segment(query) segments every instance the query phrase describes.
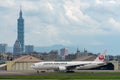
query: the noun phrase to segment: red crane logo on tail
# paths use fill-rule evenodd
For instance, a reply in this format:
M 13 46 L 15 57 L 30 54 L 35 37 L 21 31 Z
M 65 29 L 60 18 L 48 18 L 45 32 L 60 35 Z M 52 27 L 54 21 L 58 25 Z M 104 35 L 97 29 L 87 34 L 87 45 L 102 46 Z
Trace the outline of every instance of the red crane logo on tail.
M 102 55 L 100 55 L 99 58 L 99 60 L 104 60 L 104 56 Z

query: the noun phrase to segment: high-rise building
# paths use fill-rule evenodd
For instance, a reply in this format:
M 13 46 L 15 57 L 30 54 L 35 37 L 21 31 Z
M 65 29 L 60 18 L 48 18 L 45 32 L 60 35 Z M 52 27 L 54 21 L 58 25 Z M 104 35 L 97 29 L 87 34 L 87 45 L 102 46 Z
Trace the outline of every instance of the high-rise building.
M 17 34 L 18 32 L 17 38 L 21 45 L 22 52 L 24 52 L 24 20 L 22 16 L 22 10 L 20 8 L 19 17 L 17 20 L 17 27 L 18 25 L 17 30 Z
M 64 56 L 68 55 L 68 49 L 67 48 L 63 48 L 61 49 L 60 50 L 60 56 Z
M 67 48 L 63 48 L 61 49 L 60 50 L 60 55 L 62 60 L 65 60 L 65 58 L 68 54 L 68 49 Z
M 6 53 L 7 51 L 7 44 L 0 44 L 0 52 Z
M 21 44 L 20 44 L 19 40 L 16 40 L 14 46 L 13 51 L 14 55 L 20 55 L 22 52 Z
M 34 46 L 32 45 L 26 45 L 25 48 L 25 53 L 30 53 L 34 52 Z

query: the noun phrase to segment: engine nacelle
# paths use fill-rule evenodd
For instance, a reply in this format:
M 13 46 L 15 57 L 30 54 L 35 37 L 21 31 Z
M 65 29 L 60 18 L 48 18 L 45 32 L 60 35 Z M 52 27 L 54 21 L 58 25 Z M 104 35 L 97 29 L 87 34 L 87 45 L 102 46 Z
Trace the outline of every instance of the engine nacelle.
M 65 71 L 66 69 L 66 67 L 64 66 L 60 66 L 59 69 L 59 71 Z
M 84 69 L 84 66 L 77 66 L 76 68 L 77 70 L 82 69 Z

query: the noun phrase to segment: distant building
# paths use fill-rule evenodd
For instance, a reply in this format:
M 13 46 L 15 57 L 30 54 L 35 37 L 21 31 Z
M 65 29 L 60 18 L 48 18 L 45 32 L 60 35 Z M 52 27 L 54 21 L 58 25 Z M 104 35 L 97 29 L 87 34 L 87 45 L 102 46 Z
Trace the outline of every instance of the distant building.
M 21 44 L 20 44 L 19 40 L 16 40 L 14 46 L 13 51 L 14 55 L 18 55 L 22 54 Z
M 34 52 L 34 46 L 32 45 L 26 45 L 25 48 L 25 53 L 30 53 Z
M 120 55 L 118 55 L 116 56 L 118 61 L 120 62 Z
M 7 52 L 7 44 L 0 44 L 0 52 L 5 53 Z
M 111 55 L 106 55 L 106 60 L 109 61 L 119 61 L 120 63 L 120 55 L 115 56 Z
M 22 16 L 22 10 L 20 8 L 19 17 L 17 20 L 17 27 L 18 25 L 17 30 L 17 35 L 18 33 L 17 38 L 18 39 L 21 45 L 21 49 L 23 53 L 24 51 L 24 20 Z
M 49 53 L 42 53 L 41 55 L 41 59 L 45 61 L 54 61 L 58 60 L 59 55 L 58 57 L 58 51 L 57 50 L 53 51 L 54 50 L 50 51 Z
M 68 49 L 67 48 L 64 48 L 60 49 L 60 56 L 62 60 L 65 60 L 65 56 L 69 55 L 68 54 Z
M 76 55 L 74 54 L 68 54 L 65 58 L 65 60 L 70 61 L 76 59 Z
M 51 61 L 55 61 L 58 60 L 58 51 L 56 50 L 51 50 L 49 53 L 49 57 Z
M 84 50 L 84 52 L 80 52 L 77 48 L 76 57 L 77 58 L 84 57 L 89 55 L 90 54 L 86 51 L 88 50 Z
M 60 50 L 60 56 L 67 56 L 68 54 L 68 49 L 67 48 L 63 48 L 61 49 Z
M 6 53 L 1 53 L 0 51 L 0 63 L 4 63 L 2 62 L 6 63 L 5 62 L 13 59 L 13 58 L 12 54 Z
M 106 60 L 111 61 L 113 61 L 115 59 L 113 55 L 106 55 Z
M 5 53 L 1 53 L 0 51 L 0 64 L 3 63 L 5 63 L 6 59 L 6 54 Z

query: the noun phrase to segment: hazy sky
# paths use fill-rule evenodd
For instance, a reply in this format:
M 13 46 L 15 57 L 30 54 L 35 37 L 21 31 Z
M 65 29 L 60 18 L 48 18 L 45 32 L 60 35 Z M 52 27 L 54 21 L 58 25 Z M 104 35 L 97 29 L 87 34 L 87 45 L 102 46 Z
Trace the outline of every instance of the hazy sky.
M 49 46 L 57 44 L 61 44 L 63 45 L 70 46 L 75 45 L 73 46 L 78 46 L 81 48 L 86 48 L 92 50 L 99 50 L 107 49 L 109 53 L 120 54 L 120 0 L 0 0 L 0 43 L 6 43 L 10 46 L 14 46 L 13 45 L 17 37 L 17 20 L 19 15 L 20 5 L 22 6 L 23 16 L 23 17 L 25 21 L 25 44 L 32 44 L 36 46 Z

